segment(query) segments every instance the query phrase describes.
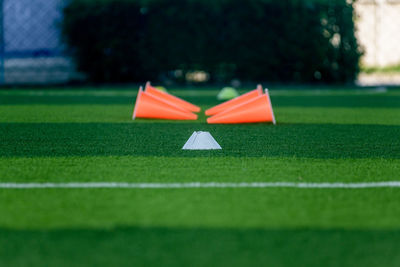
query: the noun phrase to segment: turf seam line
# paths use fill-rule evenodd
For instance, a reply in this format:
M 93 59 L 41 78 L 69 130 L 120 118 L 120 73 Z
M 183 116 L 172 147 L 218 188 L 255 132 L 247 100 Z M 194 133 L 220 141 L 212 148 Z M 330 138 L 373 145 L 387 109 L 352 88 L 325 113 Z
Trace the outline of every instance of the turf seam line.
M 56 188 L 121 188 L 144 189 L 166 189 L 201 188 L 280 188 L 318 188 L 322 189 L 337 188 L 355 189 L 370 188 L 393 188 L 400 187 L 400 181 L 386 181 L 384 182 L 373 182 L 351 183 L 313 183 L 277 182 L 252 182 L 248 183 L 242 182 L 243 183 L 225 182 L 198 182 L 176 183 L 139 183 L 117 182 L 80 182 L 58 183 L 0 183 L 0 189 L 33 189 Z

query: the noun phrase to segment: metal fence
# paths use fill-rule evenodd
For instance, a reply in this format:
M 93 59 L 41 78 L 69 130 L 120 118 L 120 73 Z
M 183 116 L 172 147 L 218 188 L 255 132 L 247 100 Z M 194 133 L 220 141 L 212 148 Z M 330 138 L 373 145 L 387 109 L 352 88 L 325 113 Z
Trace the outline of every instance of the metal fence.
M 64 83 L 76 79 L 81 79 L 82 75 L 78 74 L 71 59 L 64 54 L 65 48 L 61 39 L 59 26 L 62 19 L 62 9 L 67 0 L 0 0 L 0 84 L 43 84 Z M 364 68 L 389 69 L 394 66 L 400 66 L 400 0 L 356 0 L 355 5 L 355 21 L 357 29 L 357 38 L 364 51 L 364 55 L 360 63 Z M 361 74 L 359 78 L 360 84 L 387 83 L 400 84 L 400 72 L 396 72 L 396 67 L 393 71 L 383 72 L 379 75 L 369 74 Z

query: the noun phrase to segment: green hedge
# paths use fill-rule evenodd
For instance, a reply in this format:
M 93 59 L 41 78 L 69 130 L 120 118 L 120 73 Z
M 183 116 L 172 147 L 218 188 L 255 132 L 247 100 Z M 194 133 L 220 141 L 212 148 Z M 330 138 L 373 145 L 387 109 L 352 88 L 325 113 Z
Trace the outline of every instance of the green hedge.
M 227 81 L 233 78 L 250 81 L 307 82 L 353 82 L 359 70 L 358 64 L 361 53 L 354 34 L 353 7 L 344 0 L 330 1 L 283 0 L 279 1 L 255 0 L 152 0 L 145 1 L 125 0 L 73 0 L 64 8 L 63 36 L 80 69 L 94 82 L 124 82 L 143 81 L 149 79 L 156 80 L 166 76 L 171 76 L 172 71 L 180 69 L 183 73 L 194 70 L 203 70 L 210 73 L 211 81 Z

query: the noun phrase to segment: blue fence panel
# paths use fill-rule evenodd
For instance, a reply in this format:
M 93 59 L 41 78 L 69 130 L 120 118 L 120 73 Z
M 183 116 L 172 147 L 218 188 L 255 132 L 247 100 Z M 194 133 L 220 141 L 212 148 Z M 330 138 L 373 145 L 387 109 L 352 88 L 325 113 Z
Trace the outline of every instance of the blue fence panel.
M 4 43 L 5 41 L 4 51 L 6 57 L 27 56 L 34 56 L 49 55 L 60 52 L 62 45 L 60 39 L 60 33 L 59 26 L 62 16 L 61 9 L 63 0 L 3 0 L 4 22 Z
M 70 81 L 76 73 L 74 66 L 70 58 L 64 54 L 65 48 L 62 42 L 60 25 L 62 21 L 62 9 L 67 0 L 0 0 L 0 84 L 33 84 L 64 83 Z
M 4 18 L 3 14 L 3 0 L 0 0 L 0 85 L 4 84 L 4 39 L 3 22 Z

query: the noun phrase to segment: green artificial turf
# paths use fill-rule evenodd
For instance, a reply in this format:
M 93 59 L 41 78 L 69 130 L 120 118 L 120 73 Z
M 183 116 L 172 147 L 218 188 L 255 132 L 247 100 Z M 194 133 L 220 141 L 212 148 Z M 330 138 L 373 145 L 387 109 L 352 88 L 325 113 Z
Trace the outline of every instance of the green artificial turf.
M 345 182 L 400 181 L 400 89 L 327 89 L 315 90 L 271 88 L 271 98 L 278 124 L 222 125 L 207 125 L 203 114 L 195 121 L 130 120 L 137 89 L 93 88 L 67 89 L 48 89 L 0 90 L 0 182 L 265 182 Z M 283 266 L 400 266 L 399 248 L 400 240 L 400 188 L 349 189 L 218 188 L 198 189 L 0 189 L 0 266 Z M 224 149 L 218 151 L 182 151 L 182 147 L 193 131 L 209 131 Z M 219 90 L 168 89 L 168 91 L 201 106 L 203 110 L 218 103 L 216 96 Z
M 0 231 L 0 241 L 3 245 L 2 256 L 0 260 L 0 265 L 9 266 L 11 262 L 16 266 L 178 266 L 305 266 L 396 266 L 400 259 L 397 242 L 400 238 L 400 232 L 396 230 L 354 230 L 330 229 L 255 229 L 202 228 L 134 227 L 118 227 L 114 229 L 61 229 L 46 231 L 22 230 L 24 231 L 6 230 Z

